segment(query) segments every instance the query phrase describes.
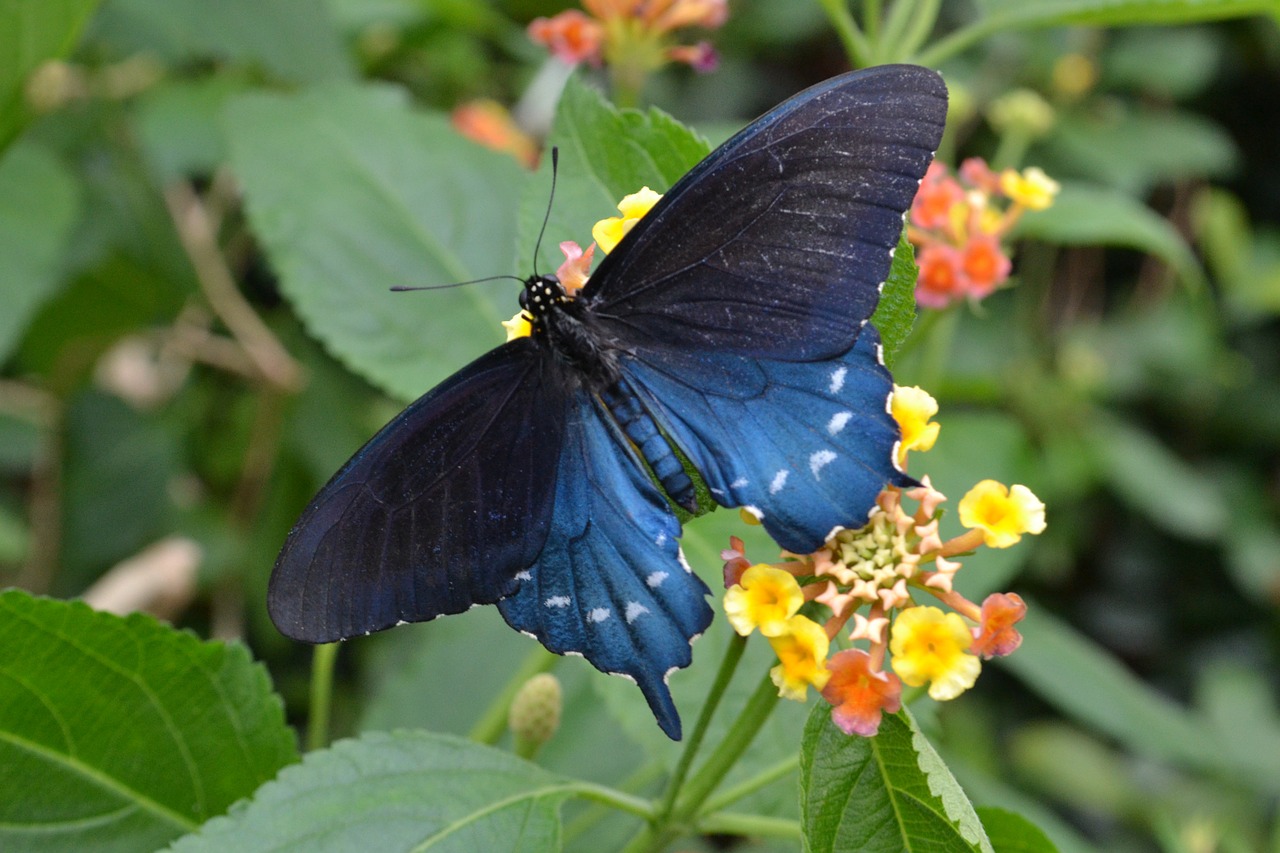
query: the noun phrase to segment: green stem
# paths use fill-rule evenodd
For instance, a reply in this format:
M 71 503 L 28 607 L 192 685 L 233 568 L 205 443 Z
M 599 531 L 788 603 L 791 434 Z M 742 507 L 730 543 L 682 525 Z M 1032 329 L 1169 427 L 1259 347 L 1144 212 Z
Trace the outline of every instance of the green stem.
M 934 29 L 940 9 L 941 0 L 922 0 L 904 32 L 899 46 L 894 52 L 894 59 L 903 59 L 913 56 L 925 42 Z
M 673 817 L 677 823 L 684 823 L 693 817 L 746 750 L 768 718 L 779 699 L 778 690 L 767 672 L 764 677 L 724 739 L 691 780 L 673 810 Z
M 307 730 L 306 745 L 308 751 L 320 749 L 327 745 L 329 738 L 329 727 L 331 712 L 334 668 L 338 650 L 338 643 L 316 645 L 313 650 L 313 657 L 310 690 L 310 704 Z
M 890 8 L 883 28 L 882 35 L 875 45 L 874 60 L 877 64 L 883 63 L 900 53 L 894 48 L 904 40 L 904 35 L 915 16 L 919 3 L 915 0 L 896 0 Z
M 983 39 L 999 31 L 998 23 L 993 25 L 989 19 L 985 19 L 956 30 L 934 43 L 932 47 L 920 54 L 918 58 L 919 64 L 929 67 L 937 67 L 949 58 L 962 52 Z
M 533 676 L 551 670 L 559 658 L 538 645 L 526 657 L 519 668 L 471 729 L 468 737 L 477 742 L 491 745 L 496 743 L 506 729 L 510 705 L 517 691 Z
M 863 7 L 864 27 L 869 41 L 874 44 L 879 38 L 882 22 L 882 0 L 865 0 Z
M 799 755 L 796 754 L 775 764 L 771 767 L 740 783 L 722 791 L 716 796 L 707 800 L 704 811 L 708 813 L 718 812 L 734 803 L 767 786 L 795 771 L 799 764 Z
M 712 686 L 702 706 L 698 719 L 669 782 L 657 812 L 659 824 L 664 822 L 670 815 L 695 756 L 705 737 L 711 719 L 721 700 L 746 648 L 747 637 L 741 636 L 734 632 Z
M 802 830 L 798 820 L 763 816 L 753 814 L 719 813 L 709 815 L 699 822 L 698 831 L 704 834 L 718 834 L 740 836 L 752 838 L 776 838 L 802 840 Z
M 569 847 L 574 840 L 588 831 L 602 820 L 614 812 L 604 804 L 598 801 L 590 805 L 565 825 L 562 835 L 563 846 Z M 618 786 L 617 790 L 626 793 L 647 788 L 654 782 L 666 774 L 666 767 L 657 761 L 653 761 L 634 772 Z
M 866 38 L 859 28 L 846 4 L 846 0 L 819 0 L 820 3 L 843 45 L 847 56 L 854 67 L 864 67 L 871 63 L 871 47 Z
M 1032 142 L 1032 135 L 1024 130 L 1018 129 L 1009 129 L 1002 135 L 997 147 L 996 151 L 990 161 L 992 169 L 998 173 L 1007 168 L 1015 168 L 1023 161 Z

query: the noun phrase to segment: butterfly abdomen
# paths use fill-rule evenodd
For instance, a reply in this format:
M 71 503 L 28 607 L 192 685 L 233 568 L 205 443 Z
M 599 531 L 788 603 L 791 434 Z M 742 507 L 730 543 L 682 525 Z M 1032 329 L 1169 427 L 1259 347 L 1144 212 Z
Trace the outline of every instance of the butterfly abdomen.
M 663 488 L 673 501 L 691 512 L 697 512 L 697 502 L 694 486 L 667 439 L 658 428 L 653 418 L 623 380 L 622 381 L 601 393 L 601 399 L 650 467 Z

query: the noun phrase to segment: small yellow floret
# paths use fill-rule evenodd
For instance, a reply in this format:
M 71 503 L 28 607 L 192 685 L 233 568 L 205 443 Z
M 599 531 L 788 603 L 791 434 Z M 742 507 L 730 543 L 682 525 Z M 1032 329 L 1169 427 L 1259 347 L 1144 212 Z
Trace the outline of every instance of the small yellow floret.
M 593 238 L 602 251 L 606 253 L 610 252 L 642 217 L 651 209 L 662 196 L 647 187 L 643 187 L 639 192 L 625 196 L 617 206 L 622 215 L 598 221 L 593 227 L 592 232 Z
M 794 576 L 783 570 L 763 564 L 750 567 L 743 572 L 740 582 L 726 591 L 723 607 L 730 622 L 739 635 L 746 636 L 757 627 L 765 637 L 777 637 L 788 630 L 788 622 L 798 611 L 804 602 L 804 595 Z
M 970 629 L 958 614 L 945 612 L 936 607 L 916 606 L 902 611 L 894 621 L 890 645 L 893 671 L 909 686 L 920 686 L 929 682 L 929 697 L 939 701 L 953 699 L 973 685 L 981 669 L 980 659 L 966 652 L 973 640 Z
M 769 671 L 773 682 L 779 689 L 779 696 L 797 701 L 805 701 L 809 684 L 821 691 L 832 675 L 826 664 L 830 641 L 823 627 L 804 616 L 797 615 L 788 620 L 786 632 L 768 640 L 781 662 Z
M 506 331 L 507 336 L 506 340 L 509 342 L 518 338 L 530 336 L 532 329 L 530 319 L 523 310 L 518 312 L 509 320 L 501 323 Z
M 929 421 L 938 411 L 938 404 L 932 396 L 918 387 L 902 387 L 894 385 L 891 401 L 891 414 L 898 423 L 902 433 L 898 451 L 898 461 L 900 465 L 905 464 L 908 451 L 913 450 L 926 451 L 932 448 L 940 431 L 940 424 Z
M 1031 167 L 1020 173 L 1012 169 L 1008 169 L 1001 173 L 1001 188 L 1012 201 L 1032 210 L 1044 210 L 1051 206 L 1060 189 L 1060 184 L 1047 176 L 1044 171 L 1036 167 Z
M 995 548 L 1007 548 L 1018 542 L 1023 534 L 1040 534 L 1046 527 L 1044 504 L 1025 486 L 1015 485 L 1010 489 L 995 480 L 984 480 L 975 485 L 959 502 L 958 511 L 961 524 L 967 528 L 982 530 L 985 545 Z

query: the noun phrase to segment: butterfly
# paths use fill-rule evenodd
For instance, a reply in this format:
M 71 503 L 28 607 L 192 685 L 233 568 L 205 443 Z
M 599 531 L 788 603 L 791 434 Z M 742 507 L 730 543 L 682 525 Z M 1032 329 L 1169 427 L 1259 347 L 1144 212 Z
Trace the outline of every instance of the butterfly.
M 682 726 L 665 678 L 691 662 L 691 642 L 711 624 L 708 589 L 683 559 L 673 502 L 693 511 L 698 501 L 681 456 L 697 470 L 716 504 L 747 509 L 786 551 L 809 554 L 844 526 L 861 526 L 883 485 L 914 483 L 893 464 L 900 430 L 887 410 L 893 382 L 883 364 L 877 332 L 869 325 L 912 199 L 940 141 L 946 113 L 946 88 L 936 72 L 902 64 L 848 73 L 816 85 L 771 110 L 722 145 L 676 183 L 604 259 L 573 299 L 550 274 L 527 278 L 520 299 L 532 332 L 491 350 L 412 403 L 359 450 L 318 493 L 288 535 L 269 581 L 268 612 L 283 635 L 320 644 L 495 603 L 508 623 L 558 654 L 581 654 L 598 669 L 634 680 L 666 735 L 679 740 Z

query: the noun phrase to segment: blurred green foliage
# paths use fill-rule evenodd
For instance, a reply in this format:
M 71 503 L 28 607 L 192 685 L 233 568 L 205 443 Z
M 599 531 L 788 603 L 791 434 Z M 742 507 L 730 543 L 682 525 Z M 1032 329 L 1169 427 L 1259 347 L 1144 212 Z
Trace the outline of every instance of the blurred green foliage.
M 948 792 L 964 789 L 996 849 L 1059 850 L 1280 850 L 1280 201 L 1274 116 L 1280 113 L 1280 10 L 1265 0 L 1048 0 L 934 4 L 936 27 L 896 14 L 930 3 L 888 3 L 882 27 L 901 36 L 859 43 L 841 25 L 844 3 L 733 0 L 712 75 L 672 68 L 647 81 L 651 111 L 616 113 L 596 91 L 602 75 L 582 68 L 559 100 L 558 73 L 523 27 L 566 6 L 546 0 L 0 0 L 0 586 L 105 603 L 104 579 L 126 579 L 125 609 L 148 607 L 213 644 L 137 616 L 122 620 L 12 591 L 0 599 L 0 768 L 0 832 L 3 849 L 149 849 L 200 827 L 296 757 L 275 697 L 242 643 L 269 668 L 290 722 L 306 727 L 310 653 L 279 636 L 265 616 L 265 582 L 284 535 L 316 488 L 400 406 L 502 339 L 497 323 L 516 309 L 511 286 L 497 283 L 411 296 L 387 288 L 528 271 L 546 200 L 549 164 L 534 172 L 455 133 L 448 110 L 478 96 L 510 104 L 527 127 L 570 140 L 539 269 L 553 268 L 559 240 L 587 241 L 590 225 L 642 182 L 664 187 L 749 116 L 856 61 L 920 60 L 943 71 L 954 101 L 942 160 L 984 155 L 995 167 L 1039 165 L 1065 185 L 1057 206 L 1021 221 L 1013 285 L 980 304 L 921 318 L 894 366 L 899 382 L 927 387 L 942 403 L 939 446 L 911 463 L 954 499 L 984 477 L 1028 484 L 1048 505 L 1049 530 L 1035 541 L 974 559 L 961 585 L 968 596 L 1015 588 L 1032 603 L 1023 647 L 945 708 L 923 699 L 911 711 L 940 754 Z M 465 736 L 533 647 L 486 611 L 351 642 L 341 653 L 334 692 L 333 733 L 362 736 L 287 772 L 231 823 L 212 822 L 177 849 L 240 849 L 278 829 L 282 845 L 306 836 L 308 816 L 285 819 L 295 798 L 360 813 L 342 830 L 367 843 L 383 794 L 425 801 L 462 782 L 395 782 L 404 768 L 482 775 L 531 809 L 525 837 L 505 812 L 478 829 L 543 847 L 621 848 L 639 823 L 623 801 L 592 799 L 591 782 L 652 797 L 677 756 L 631 688 L 572 659 L 556 664 L 565 688 L 564 729 L 539 755 L 545 771 L 446 736 L 380 734 L 404 726 Z M 825 733 L 796 705 L 776 712 L 740 772 L 769 782 L 725 804 L 757 818 L 716 828 L 766 839 L 744 849 L 795 849 L 795 828 L 837 821 L 795 790 L 839 773 L 811 761 L 819 748 L 856 767 L 867 742 L 818 747 Z M 682 708 L 696 709 L 730 633 L 720 618 L 671 686 Z M 723 511 L 690 523 L 683 549 L 709 583 L 737 516 Z M 928 814 L 960 819 L 923 773 L 876 786 L 876 798 L 925 786 Z M 156 569 L 148 546 L 173 535 L 199 545 L 198 562 Z M 1019 118 L 1011 93 L 1033 94 L 1047 108 L 1048 124 Z M 81 826 L 97 806 L 124 810 L 108 827 Z M 344 774 L 359 764 L 370 770 L 356 800 Z M 77 713 L 32 704 L 35 694 L 61 696 Z M 743 667 L 762 674 L 769 651 L 756 644 Z M 893 747 L 913 744 L 907 721 L 894 719 Z M 192 810 L 181 785 L 207 785 Z

